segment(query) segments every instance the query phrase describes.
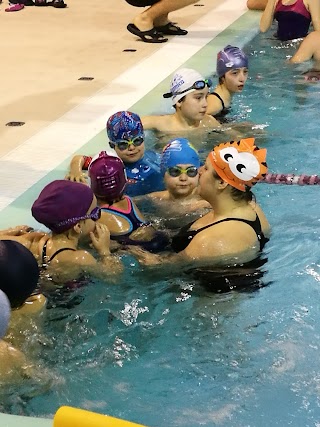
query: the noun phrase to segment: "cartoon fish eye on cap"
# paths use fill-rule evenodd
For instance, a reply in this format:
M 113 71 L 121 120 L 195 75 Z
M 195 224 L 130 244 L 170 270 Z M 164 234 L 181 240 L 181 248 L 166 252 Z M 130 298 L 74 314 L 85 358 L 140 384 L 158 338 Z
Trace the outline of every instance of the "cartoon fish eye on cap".
M 209 155 L 209 159 L 213 167 L 222 180 L 241 191 L 246 191 L 246 187 L 251 187 L 266 175 L 267 171 L 266 157 L 267 151 L 266 149 L 260 149 L 254 145 L 255 138 L 246 138 L 239 141 L 233 141 L 221 144 L 215 148 Z

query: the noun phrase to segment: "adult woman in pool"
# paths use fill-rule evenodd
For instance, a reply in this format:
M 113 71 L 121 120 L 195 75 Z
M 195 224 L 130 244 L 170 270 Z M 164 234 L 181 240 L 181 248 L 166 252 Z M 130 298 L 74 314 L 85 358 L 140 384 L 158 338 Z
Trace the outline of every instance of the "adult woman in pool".
M 278 26 L 276 36 L 278 39 L 284 41 L 305 37 L 308 33 L 311 22 L 312 22 L 314 30 L 320 30 L 320 4 L 319 0 L 268 0 L 267 4 L 260 20 L 260 32 L 267 32 L 271 26 L 274 18 L 278 21 Z
M 234 142 L 234 141 L 218 145 L 208 156 L 204 166 L 200 168 L 199 189 L 200 196 L 211 204 L 212 211 L 185 227 L 173 238 L 172 247 L 178 254 L 168 256 L 167 261 L 174 261 L 199 265 L 222 266 L 246 263 L 255 259 L 268 239 L 270 231 L 269 223 L 261 209 L 255 202 L 251 187 L 267 173 L 266 156 L 266 149 L 260 149 L 254 145 L 254 137 Z M 146 264 L 162 264 L 166 262 L 165 258 L 136 251 L 135 252 L 139 259 Z

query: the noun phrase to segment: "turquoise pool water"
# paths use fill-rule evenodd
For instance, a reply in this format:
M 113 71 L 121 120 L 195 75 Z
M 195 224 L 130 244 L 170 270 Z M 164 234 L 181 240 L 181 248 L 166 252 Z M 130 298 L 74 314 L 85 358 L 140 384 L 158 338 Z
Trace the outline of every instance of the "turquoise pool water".
M 52 302 L 57 305 L 48 311 L 44 332 L 33 337 L 33 341 L 39 341 L 37 356 L 49 370 L 54 381 L 50 390 L 38 395 L 39 384 L 25 385 L 20 389 L 7 391 L 1 400 L 0 409 L 9 413 L 50 417 L 60 405 L 66 404 L 104 413 L 155 427 L 238 426 L 320 426 L 320 361 L 319 357 L 320 311 L 319 305 L 320 283 L 318 187 L 283 186 L 259 184 L 254 192 L 272 224 L 273 236 L 266 248 L 267 262 L 259 290 L 218 294 L 208 292 L 186 277 L 176 277 L 168 272 L 165 276 L 141 269 L 131 258 L 127 258 L 127 274 L 118 284 L 96 283 L 65 297 L 63 303 Z M 285 64 L 284 57 L 293 53 L 294 47 L 258 36 L 244 48 L 250 56 L 250 79 L 243 94 L 235 98 L 234 113 L 243 119 L 267 126 L 268 165 L 272 172 L 317 174 L 320 149 L 318 133 L 319 125 L 319 101 L 320 84 L 305 83 L 300 73 L 308 66 L 291 67 Z

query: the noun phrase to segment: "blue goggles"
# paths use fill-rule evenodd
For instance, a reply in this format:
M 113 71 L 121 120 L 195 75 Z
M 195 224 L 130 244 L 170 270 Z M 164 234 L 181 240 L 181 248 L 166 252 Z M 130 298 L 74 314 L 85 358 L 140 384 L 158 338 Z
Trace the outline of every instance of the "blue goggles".
M 66 220 L 59 222 L 56 224 L 55 225 L 56 229 L 57 227 L 61 227 L 70 224 L 75 224 L 82 220 L 90 219 L 94 221 L 96 221 L 100 219 L 101 215 L 101 210 L 99 207 L 95 207 L 89 214 L 77 217 L 70 218 Z

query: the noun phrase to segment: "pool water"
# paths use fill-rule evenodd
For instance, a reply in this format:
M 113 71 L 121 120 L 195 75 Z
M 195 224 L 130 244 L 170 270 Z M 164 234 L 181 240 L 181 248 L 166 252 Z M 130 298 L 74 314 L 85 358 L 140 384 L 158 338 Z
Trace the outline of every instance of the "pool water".
M 173 274 L 166 267 L 166 274 L 141 268 L 132 257 L 125 258 L 126 274 L 118 284 L 97 283 L 64 296 L 64 301 L 49 309 L 44 330 L 37 335 L 39 346 L 37 355 L 52 381 L 50 390 L 37 394 L 37 383 L 29 391 L 27 384 L 18 390 L 8 392 L 1 400 L 0 409 L 6 412 L 44 417 L 51 416 L 60 405 L 66 404 L 123 418 L 153 427 L 235 426 L 240 427 L 279 426 L 320 427 L 320 360 L 319 356 L 320 318 L 320 280 L 318 187 L 257 184 L 255 194 L 271 223 L 273 235 L 265 250 L 268 259 L 260 288 L 240 292 L 212 293 L 200 287 L 190 278 Z M 234 98 L 233 113 L 244 120 L 267 126 L 268 136 L 264 144 L 268 149 L 268 164 L 271 172 L 317 174 L 320 155 L 319 132 L 319 106 L 320 84 L 305 82 L 301 74 L 309 66 L 288 66 L 283 59 L 294 52 L 293 44 L 278 42 L 259 35 L 244 48 L 250 56 L 250 78 L 243 94 Z

